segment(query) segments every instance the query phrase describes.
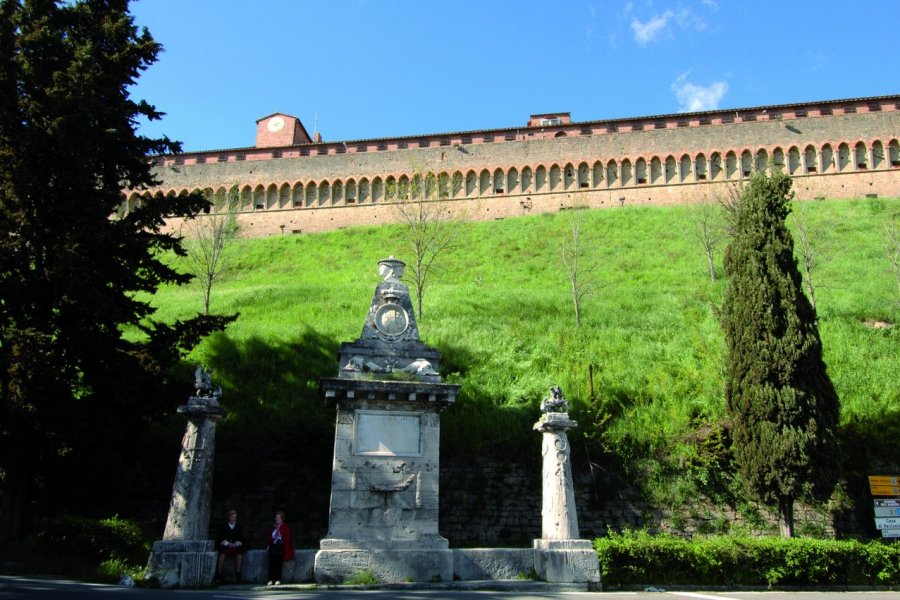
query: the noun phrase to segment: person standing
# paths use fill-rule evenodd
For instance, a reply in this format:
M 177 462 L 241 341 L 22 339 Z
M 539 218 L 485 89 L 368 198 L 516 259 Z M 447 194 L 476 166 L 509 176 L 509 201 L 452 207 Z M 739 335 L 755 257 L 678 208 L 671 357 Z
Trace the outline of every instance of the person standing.
M 246 548 L 243 531 L 242 527 L 237 522 L 237 511 L 232 509 L 227 512 L 227 520 L 220 529 L 216 541 L 218 556 L 216 571 L 216 580 L 221 581 L 224 563 L 227 557 L 235 557 L 235 574 L 239 581 L 241 579 L 242 561 Z
M 284 561 L 288 561 L 294 559 L 294 550 L 291 537 L 291 532 L 289 527 L 285 522 L 285 514 L 281 511 L 276 511 L 274 519 L 274 523 L 271 529 L 268 542 L 268 569 L 269 573 L 267 585 L 280 585 L 281 574 Z

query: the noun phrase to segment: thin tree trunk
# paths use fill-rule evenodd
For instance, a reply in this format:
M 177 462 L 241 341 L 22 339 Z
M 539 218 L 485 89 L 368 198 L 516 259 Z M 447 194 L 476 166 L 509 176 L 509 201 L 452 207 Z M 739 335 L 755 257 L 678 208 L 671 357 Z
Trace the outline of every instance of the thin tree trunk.
M 793 497 L 786 496 L 779 499 L 779 514 L 780 512 L 779 525 L 780 531 L 782 536 L 787 538 L 794 537 L 794 526 L 793 507 L 794 501 Z
M 714 258 L 713 252 L 711 249 L 707 249 L 707 254 L 709 269 L 709 273 L 712 281 L 714 284 L 717 280 L 717 277 Z
M 23 475 L 19 470 L 14 467 L 7 474 L 0 500 L 0 548 L 6 547 L 20 540 L 23 532 L 23 525 L 25 518 L 25 507 L 27 506 L 30 492 L 30 481 L 27 475 Z

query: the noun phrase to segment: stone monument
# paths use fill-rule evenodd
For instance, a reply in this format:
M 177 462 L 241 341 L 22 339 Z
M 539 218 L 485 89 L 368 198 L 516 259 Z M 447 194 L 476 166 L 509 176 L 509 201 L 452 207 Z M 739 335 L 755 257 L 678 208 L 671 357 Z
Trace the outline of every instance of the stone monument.
M 315 561 L 315 578 L 318 583 L 341 583 L 364 571 L 370 572 L 380 583 L 452 581 L 454 559 L 447 540 L 438 533 L 440 413 L 454 402 L 460 386 L 441 383 L 438 351 L 421 343 L 408 288 L 400 281 L 405 264 L 392 257 L 379 262 L 379 272 L 384 280 L 378 283 L 359 340 L 340 344 L 338 377 L 320 380 L 325 401 L 336 405 L 337 411 L 328 534 L 321 540 Z
M 214 575 L 216 555 L 214 541 L 208 539 L 214 460 L 216 422 L 226 413 L 220 405 L 221 388 L 213 386 L 209 372 L 198 365 L 195 374 L 195 392 L 186 405 L 179 406 L 177 410 L 188 418 L 174 484 L 163 540 L 154 543 L 148 567 L 151 576 L 163 587 L 202 587 L 210 584 Z
M 570 449 L 566 431 L 577 426 L 577 422 L 568 417 L 569 407 L 559 387 L 553 387 L 549 398 L 544 399 L 541 404 L 542 416 L 533 428 L 543 434 L 542 449 L 543 464 L 542 469 L 543 490 L 542 495 L 542 537 L 533 541 L 535 571 L 540 578 L 550 583 L 587 583 L 592 586 L 600 586 L 600 573 L 597 555 L 590 541 L 579 539 L 579 533 L 570 460 Z

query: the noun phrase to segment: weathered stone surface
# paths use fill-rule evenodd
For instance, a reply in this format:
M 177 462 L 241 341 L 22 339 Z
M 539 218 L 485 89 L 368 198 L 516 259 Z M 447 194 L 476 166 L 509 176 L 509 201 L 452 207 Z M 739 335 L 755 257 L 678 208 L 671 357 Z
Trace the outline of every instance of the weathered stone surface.
M 449 550 L 419 549 L 411 550 L 369 548 L 356 550 L 321 550 L 316 554 L 315 569 L 316 582 L 323 584 L 343 583 L 364 571 L 370 572 L 379 583 L 394 583 L 407 581 L 422 582 L 445 582 L 453 580 L 453 552 Z
M 530 549 L 484 548 L 475 549 L 453 549 L 453 567 L 455 580 L 471 581 L 476 580 L 510 580 L 530 575 L 534 568 L 534 551 Z
M 191 541 L 176 540 L 172 541 L 159 541 L 154 543 L 148 566 L 150 577 L 156 581 L 160 587 L 167 588 L 179 587 L 184 588 L 206 587 L 211 584 L 215 571 L 215 566 L 217 554 L 214 550 L 214 542 L 210 540 L 200 541 Z
M 585 582 L 599 587 L 601 579 L 597 554 L 588 540 L 534 540 L 534 565 L 536 573 L 542 580 L 553 583 L 578 583 Z

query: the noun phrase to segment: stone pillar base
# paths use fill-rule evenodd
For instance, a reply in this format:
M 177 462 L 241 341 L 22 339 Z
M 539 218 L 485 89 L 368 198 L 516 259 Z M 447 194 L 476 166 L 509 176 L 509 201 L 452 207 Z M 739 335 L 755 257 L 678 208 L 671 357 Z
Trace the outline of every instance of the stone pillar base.
M 197 588 L 210 586 L 214 577 L 217 554 L 214 548 L 214 541 L 210 540 L 185 541 L 180 540 L 163 540 L 154 543 L 148 566 L 149 576 L 157 582 L 161 588 Z
M 365 571 L 370 572 L 378 583 L 429 582 L 451 582 L 453 578 L 453 552 L 448 549 L 436 549 L 358 548 L 356 549 L 324 549 L 317 552 L 315 559 L 315 581 L 321 584 L 339 584 L 344 583 Z
M 535 570 L 539 578 L 550 583 L 588 583 L 590 588 L 600 590 L 601 581 L 598 558 L 590 540 L 559 540 L 537 539 L 533 541 Z

